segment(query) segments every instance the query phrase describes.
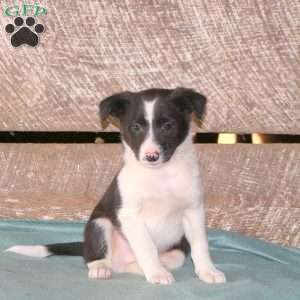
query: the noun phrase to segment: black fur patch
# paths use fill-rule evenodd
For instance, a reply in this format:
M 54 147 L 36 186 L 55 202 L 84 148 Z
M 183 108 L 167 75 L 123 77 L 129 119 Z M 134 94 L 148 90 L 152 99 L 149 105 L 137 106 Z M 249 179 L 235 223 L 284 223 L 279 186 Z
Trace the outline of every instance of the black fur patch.
M 87 224 L 85 228 L 84 239 L 84 247 L 83 252 L 84 258 L 87 263 L 96 260 L 104 259 L 106 257 L 108 249 L 108 245 L 106 240 L 105 238 L 105 234 L 104 230 L 101 225 L 98 225 L 94 220 L 90 220 Z
M 149 123 L 145 118 L 144 103 L 140 100 L 142 99 L 139 95 L 135 95 L 135 97 L 132 97 L 128 106 L 128 108 L 121 120 L 121 132 L 122 138 L 129 146 L 133 151 L 137 159 L 139 159 L 138 156 L 139 150 L 141 145 L 147 136 L 149 129 Z M 139 129 L 138 131 L 135 129 L 136 125 Z
M 91 221 L 98 218 L 106 218 L 110 220 L 114 226 L 119 227 L 119 222 L 117 217 L 117 213 L 121 205 L 121 198 L 117 182 L 117 175 L 113 180 L 107 190 L 103 196 L 101 200 L 96 206 L 93 211 L 90 217 L 89 221 Z
M 81 242 L 73 242 L 69 243 L 59 243 L 55 244 L 47 245 L 46 246 L 49 252 L 54 255 L 60 255 L 79 256 L 83 256 L 83 243 Z
M 162 151 L 162 156 L 164 161 L 168 161 L 172 156 L 178 146 L 183 142 L 187 135 L 189 130 L 190 124 L 190 115 L 186 112 L 181 110 L 171 98 L 168 98 L 163 100 L 159 99 L 156 104 L 154 113 L 153 128 L 154 137 L 157 143 L 159 144 Z

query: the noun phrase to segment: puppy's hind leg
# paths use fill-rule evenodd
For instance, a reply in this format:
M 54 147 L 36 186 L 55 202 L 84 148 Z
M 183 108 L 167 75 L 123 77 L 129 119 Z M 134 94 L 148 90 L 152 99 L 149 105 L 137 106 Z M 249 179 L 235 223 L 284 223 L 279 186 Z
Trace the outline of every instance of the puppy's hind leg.
M 113 226 L 110 220 L 106 218 L 97 218 L 89 221 L 86 226 L 85 230 L 84 239 L 84 257 L 86 261 L 89 271 L 88 276 L 93 279 L 109 279 L 112 275 L 111 267 L 112 265 L 112 238 Z
M 179 242 L 170 249 L 167 251 L 160 254 L 160 259 L 163 265 L 170 269 L 170 270 L 179 268 L 183 266 L 185 261 L 186 256 L 190 253 L 190 247 L 188 242 L 185 236 L 183 236 Z
M 183 266 L 185 260 L 185 256 L 184 252 L 178 249 L 174 249 L 163 253 L 160 255 L 160 259 L 162 263 L 167 269 L 171 270 L 179 268 Z

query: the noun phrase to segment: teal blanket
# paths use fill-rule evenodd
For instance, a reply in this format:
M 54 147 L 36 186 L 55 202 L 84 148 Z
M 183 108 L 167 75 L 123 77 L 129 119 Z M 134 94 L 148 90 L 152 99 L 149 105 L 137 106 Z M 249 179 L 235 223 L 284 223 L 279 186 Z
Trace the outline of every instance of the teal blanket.
M 262 241 L 223 231 L 209 230 L 209 240 L 213 259 L 218 268 L 226 273 L 228 281 L 226 284 L 210 285 L 200 282 L 194 275 L 191 261 L 189 258 L 184 267 L 174 272 L 176 282 L 170 286 L 157 286 L 147 283 L 143 277 L 124 274 L 115 274 L 112 280 L 105 281 L 93 280 L 88 279 L 85 265 L 80 257 L 53 257 L 42 259 L 28 257 L 6 252 L 0 254 L 0 299 L 6 300 L 47 299 L 61 300 L 76 299 L 92 300 L 137 299 L 179 299 L 228 299 L 257 300 L 261 299 L 300 300 L 300 249 L 285 248 L 267 243 Z M 42 244 L 77 241 L 81 241 L 84 223 L 62 222 L 10 221 L 0 221 L 0 252 L 15 244 Z

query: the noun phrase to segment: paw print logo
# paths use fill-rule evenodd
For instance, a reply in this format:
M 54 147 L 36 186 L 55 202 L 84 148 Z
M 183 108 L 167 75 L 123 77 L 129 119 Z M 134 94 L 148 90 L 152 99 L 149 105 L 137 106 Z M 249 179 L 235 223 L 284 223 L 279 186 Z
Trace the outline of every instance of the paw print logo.
M 11 42 L 12 46 L 17 47 L 18 47 L 23 44 L 26 44 L 33 47 L 37 46 L 39 42 L 39 39 L 38 34 L 42 33 L 44 30 L 44 26 L 41 24 L 34 24 L 36 23 L 34 18 L 29 16 L 26 20 L 26 25 L 24 24 L 24 20 L 22 17 L 18 17 L 14 19 L 14 24 L 15 25 L 11 24 L 6 25 L 5 29 L 7 33 L 11 34 Z

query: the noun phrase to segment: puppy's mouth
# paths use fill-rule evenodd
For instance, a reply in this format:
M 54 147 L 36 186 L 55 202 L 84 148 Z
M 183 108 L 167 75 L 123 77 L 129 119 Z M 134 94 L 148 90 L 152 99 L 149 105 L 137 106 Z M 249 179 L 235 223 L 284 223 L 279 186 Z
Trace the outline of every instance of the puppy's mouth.
M 150 162 L 146 160 L 142 159 L 144 160 L 139 161 L 145 166 L 151 168 L 157 168 L 161 167 L 164 163 L 163 161 Z

